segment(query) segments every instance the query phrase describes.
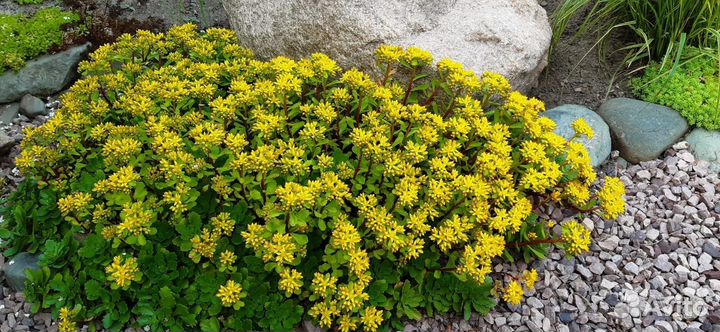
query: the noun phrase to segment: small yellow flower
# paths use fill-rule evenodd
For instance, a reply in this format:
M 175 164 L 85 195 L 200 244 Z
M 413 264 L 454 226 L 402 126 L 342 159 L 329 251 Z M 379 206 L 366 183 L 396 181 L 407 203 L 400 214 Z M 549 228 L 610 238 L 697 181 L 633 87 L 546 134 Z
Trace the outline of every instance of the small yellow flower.
M 507 288 L 505 289 L 505 293 L 503 299 L 508 303 L 514 306 L 518 306 L 521 302 L 524 295 L 524 291 L 521 285 L 516 281 L 511 281 Z
M 279 282 L 279 289 L 285 292 L 288 297 L 298 292 L 302 286 L 302 274 L 294 269 L 284 269 L 280 274 L 281 279 Z
M 528 289 L 533 289 L 538 279 L 538 274 L 537 270 L 533 269 L 529 271 L 525 271 L 524 276 L 524 278 L 525 284 Z
M 225 285 L 220 287 L 216 296 L 221 299 L 223 306 L 229 307 L 235 305 L 241 301 L 242 295 L 242 286 L 233 280 L 228 280 Z
M 605 185 L 602 190 L 597 194 L 600 201 L 600 205 L 605 214 L 606 219 L 615 219 L 625 212 L 625 202 L 624 198 L 625 192 L 625 187 L 623 183 L 620 179 L 612 177 L 607 177 L 605 181 Z
M 575 131 L 577 136 L 578 135 L 584 135 L 589 139 L 593 139 L 594 137 L 594 131 L 590 125 L 586 122 L 584 118 L 579 118 L 574 122 L 572 123 L 572 127 Z
M 409 47 L 406 51 L 402 59 L 407 62 L 409 66 L 417 68 L 431 65 L 433 61 L 433 57 L 431 53 L 425 50 L 415 47 Z
M 58 200 L 58 206 L 60 210 L 63 215 L 69 215 L 70 213 L 74 213 L 82 211 L 88 207 L 92 200 L 92 196 L 88 193 L 74 193 Z
M 136 258 L 132 257 L 115 256 L 111 265 L 106 267 L 106 272 L 108 275 L 108 281 L 115 281 L 112 285 L 113 289 L 117 288 L 128 289 L 132 281 L 140 281 L 142 274 L 139 270 L 137 260 Z
M 222 252 L 220 256 L 221 264 L 225 265 L 226 266 L 230 266 L 234 264 L 237 258 L 237 256 L 231 251 L 227 250 L 223 252 Z
M 330 274 L 323 274 L 316 271 L 312 282 L 312 286 L 314 294 L 321 296 L 324 298 L 331 292 L 333 292 L 336 290 L 336 286 L 338 279 Z
M 364 326 L 364 330 L 369 332 L 373 332 L 377 330 L 382 323 L 384 318 L 383 317 L 383 311 L 377 309 L 373 307 L 366 307 L 364 311 L 362 311 L 362 316 L 361 321 Z
M 61 332 L 73 332 L 77 331 L 77 324 L 73 321 L 75 314 L 75 312 L 66 307 L 60 309 L 59 317 L 60 319 L 58 330 Z
M 563 225 L 562 234 L 562 238 L 565 243 L 565 251 L 571 255 L 579 255 L 589 250 L 589 245 L 591 244 L 590 231 L 578 222 L 574 220 Z

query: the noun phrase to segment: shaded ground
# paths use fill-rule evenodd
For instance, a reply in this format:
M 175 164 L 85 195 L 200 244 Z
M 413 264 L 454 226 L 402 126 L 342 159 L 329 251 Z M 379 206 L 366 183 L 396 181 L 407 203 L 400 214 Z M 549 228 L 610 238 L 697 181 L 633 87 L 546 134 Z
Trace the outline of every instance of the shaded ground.
M 617 52 L 608 56 L 604 63 L 598 55 L 597 48 L 592 49 L 597 40 L 597 36 L 586 36 L 576 39 L 571 36 L 576 30 L 581 20 L 576 20 L 569 24 L 567 31 L 550 57 L 549 64 L 541 75 L 538 87 L 530 91 L 532 95 L 544 101 L 549 108 L 564 104 L 577 104 L 584 105 L 594 110 L 606 99 L 617 97 L 632 96 L 628 86 L 629 78 L 624 72 L 623 60 L 624 54 Z M 608 42 L 608 49 L 612 50 L 624 45 L 623 40 L 627 38 L 619 31 L 610 36 Z M 549 17 L 562 1 L 558 0 L 538 1 L 546 9 Z
M 112 42 L 119 36 L 125 33 L 133 33 L 139 29 L 149 30 L 158 32 L 167 30 L 170 26 L 191 22 L 195 23 L 202 28 L 215 27 L 229 27 L 228 21 L 220 0 L 49 0 L 40 5 L 20 5 L 12 0 L 0 0 L 0 14 L 10 15 L 17 14 L 30 15 L 40 9 L 50 7 L 58 7 L 79 13 L 82 19 L 80 23 L 86 26 L 81 34 L 68 34 L 65 45 L 53 49 L 48 53 L 54 53 L 70 46 L 84 43 L 89 41 L 94 49 L 103 44 Z

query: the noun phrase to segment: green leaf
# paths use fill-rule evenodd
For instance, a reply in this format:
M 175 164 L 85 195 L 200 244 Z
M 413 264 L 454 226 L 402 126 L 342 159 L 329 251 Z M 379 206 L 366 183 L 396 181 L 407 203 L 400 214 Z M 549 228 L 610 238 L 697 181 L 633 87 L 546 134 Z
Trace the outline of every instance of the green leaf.
M 203 332 L 219 332 L 220 330 L 220 323 L 218 319 L 216 318 L 211 318 L 203 320 L 202 320 L 200 324 L 200 327 Z
M 85 283 L 85 291 L 87 299 L 92 301 L 100 298 L 103 292 L 102 286 L 101 285 L 98 281 L 94 280 L 91 280 Z
M 159 293 L 160 295 L 160 301 L 161 307 L 166 308 L 172 308 L 175 306 L 176 302 L 174 294 L 170 289 L 170 288 L 166 286 L 161 288 Z

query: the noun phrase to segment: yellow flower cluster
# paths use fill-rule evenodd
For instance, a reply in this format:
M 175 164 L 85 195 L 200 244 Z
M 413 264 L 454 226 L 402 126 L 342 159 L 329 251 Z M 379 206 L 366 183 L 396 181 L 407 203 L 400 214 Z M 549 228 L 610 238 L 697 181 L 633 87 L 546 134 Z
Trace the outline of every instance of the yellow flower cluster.
M 589 246 L 591 242 L 590 231 L 584 226 L 573 220 L 564 224 L 562 231 L 562 238 L 565 243 L 565 251 L 571 255 L 579 255 L 589 250 Z
M 588 123 L 583 118 L 579 118 L 579 119 L 572 123 L 572 127 L 575 131 L 577 136 L 578 135 L 583 135 L 587 137 L 589 139 L 593 139 L 594 137 L 594 131 Z
M 601 206 L 606 218 L 611 219 L 615 219 L 625 212 L 625 203 L 624 199 L 625 191 L 625 187 L 621 180 L 617 178 L 608 177 L 602 190 L 598 194 Z
M 508 303 L 514 306 L 519 306 L 525 294 L 526 290 L 530 290 L 534 288 L 536 283 L 538 279 L 538 274 L 537 270 L 534 269 L 524 272 L 522 277 L 517 280 L 512 280 L 504 290 L 503 299 Z M 522 287 L 524 283 L 525 288 Z
M 228 280 L 225 285 L 221 286 L 216 295 L 221 301 L 224 306 L 235 306 L 240 302 L 244 295 L 241 285 L 233 280 Z
M 115 44 L 102 46 L 79 69 L 86 75 L 63 96 L 63 108 L 43 127 L 27 130 L 17 167 L 62 193 L 58 206 L 64 216 L 97 207 L 93 220 L 106 239 L 120 237 L 152 240 L 155 229 L 176 229 L 180 234 L 172 244 L 188 254 L 200 268 L 218 267 L 222 273 L 234 273 L 240 238 L 280 279 L 278 287 L 286 294 L 312 306 L 308 312 L 324 329 L 377 331 L 383 322 L 384 312 L 370 305 L 368 290 L 374 278 L 371 265 L 379 261 L 392 261 L 400 271 L 427 254 L 438 254 L 459 277 L 485 284 L 500 256 L 522 249 L 522 241 L 544 241 L 550 232 L 520 232 L 524 226 L 543 227 L 550 222 L 535 220 L 537 211 L 549 203 L 590 211 L 598 200 L 604 217 L 616 217 L 624 211 L 622 182 L 609 177 L 599 194 L 590 189 L 597 178 L 583 144 L 554 134 L 555 122 L 543 116 L 544 103 L 513 91 L 507 79 L 491 72 L 479 76 L 448 58 L 437 62 L 438 75 L 424 75 L 435 60 L 428 51 L 384 45 L 375 52 L 382 72 L 377 79 L 355 68 L 343 72 L 331 58 L 319 53 L 298 61 L 281 56 L 267 61 L 254 60 L 251 52 L 238 46 L 233 32 L 214 28 L 201 35 L 189 24 L 160 34 L 141 32 L 135 37 L 123 36 Z M 126 288 L 140 277 L 136 259 L 117 256 L 106 270 L 115 287 Z M 569 254 L 578 254 L 589 248 L 589 232 L 574 221 L 563 225 L 563 244 Z M 90 193 L 70 192 L 69 179 L 82 178 L 88 164 L 100 168 L 90 174 L 99 177 Z M 216 292 L 224 306 L 238 306 L 243 293 L 239 284 L 231 279 Z M 511 281 L 502 297 L 514 305 L 522 300 L 523 284 Z M 322 267 L 311 278 L 298 272 L 310 257 Z M 238 225 L 229 215 L 242 207 L 256 219 Z M 577 134 L 593 138 L 594 132 L 583 119 L 572 124 Z M 536 271 L 524 275 L 524 287 L 532 288 L 537 280 Z M 120 67 L 111 65 L 117 59 L 128 59 Z M 82 166 L 76 170 L 62 165 L 69 162 Z M 198 221 L 209 212 L 216 217 Z
M 114 289 L 120 288 L 125 289 L 129 288 L 132 281 L 140 282 L 142 275 L 143 274 L 139 271 L 137 259 L 132 257 L 115 256 L 111 264 L 105 268 L 108 275 L 107 280 L 113 282 L 112 287 Z
M 86 211 L 92 201 L 92 196 L 88 193 L 74 193 L 58 200 L 58 206 L 60 210 L 63 215 L 68 215 L 72 213 L 76 213 Z
M 152 225 L 154 217 L 153 213 L 149 210 L 145 209 L 142 203 L 136 202 L 126 204 L 120 214 L 122 222 L 117 225 L 116 232 L 122 235 L 137 235 L 150 233 L 150 226 Z
M 66 307 L 60 309 L 59 317 L 60 321 L 57 329 L 61 332 L 77 332 L 77 324 L 73 320 L 76 313 L 72 310 Z
M 94 190 L 99 193 L 118 192 L 130 192 L 132 186 L 136 181 L 140 180 L 140 175 L 134 172 L 133 168 L 129 166 L 126 166 L 121 168 L 116 172 L 107 178 L 95 183 Z

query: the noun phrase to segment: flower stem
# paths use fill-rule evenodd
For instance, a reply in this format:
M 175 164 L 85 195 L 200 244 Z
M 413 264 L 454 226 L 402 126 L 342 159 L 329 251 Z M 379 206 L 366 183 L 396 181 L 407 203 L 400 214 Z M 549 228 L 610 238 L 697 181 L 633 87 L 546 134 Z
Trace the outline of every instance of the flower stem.
M 410 95 L 414 86 L 415 76 L 417 72 L 417 69 L 413 69 L 411 73 L 407 88 L 403 99 L 402 102 L 403 105 L 406 105 Z
M 560 238 L 561 239 L 549 239 L 539 240 L 520 242 L 512 243 L 507 245 L 508 247 L 517 248 L 534 245 L 546 244 L 550 244 L 563 243 L 566 241 L 564 240 Z

